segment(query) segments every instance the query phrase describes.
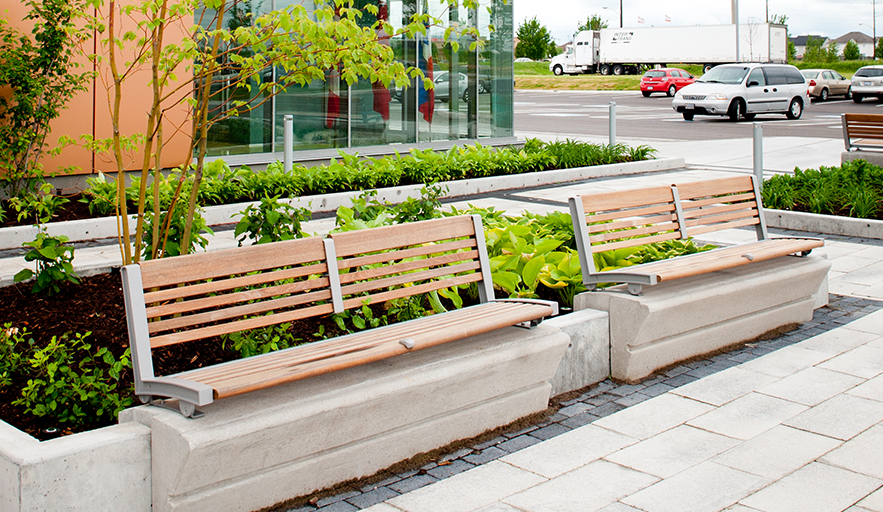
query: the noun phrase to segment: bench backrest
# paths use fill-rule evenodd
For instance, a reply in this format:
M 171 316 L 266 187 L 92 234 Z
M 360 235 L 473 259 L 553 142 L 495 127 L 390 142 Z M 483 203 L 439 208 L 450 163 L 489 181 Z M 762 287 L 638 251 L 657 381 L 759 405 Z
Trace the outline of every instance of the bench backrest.
M 577 246 L 585 249 L 579 251 L 582 268 L 596 271 L 593 258 L 588 255 L 602 252 L 680 238 L 676 205 L 672 187 L 668 186 L 658 186 L 640 189 L 609 192 L 572 197 L 569 201 Z
M 753 176 L 748 175 L 726 178 L 682 183 L 671 185 L 679 198 L 681 213 L 680 229 L 684 239 L 711 232 L 741 227 L 754 226 L 759 240 L 768 238 L 766 226 L 762 213 L 762 204 L 760 192 Z
M 883 115 L 879 114 L 865 114 L 843 113 L 841 117 L 844 140 L 847 151 L 854 147 L 859 147 L 862 145 L 853 143 L 851 139 L 870 139 L 883 140 Z M 879 143 L 870 145 L 879 147 Z
M 366 301 L 375 304 L 391 300 L 474 282 L 478 283 L 481 302 L 495 299 L 480 216 L 474 215 L 453 217 L 363 230 L 331 234 L 337 256 L 344 309 L 359 308 Z
M 680 239 L 720 230 L 755 225 L 758 239 L 768 238 L 763 216 L 759 190 L 752 175 L 728 178 L 702 181 L 576 196 L 569 199 L 576 240 L 579 247 L 582 267 L 592 273 L 598 271 L 589 255 L 607 251 L 675 239 Z

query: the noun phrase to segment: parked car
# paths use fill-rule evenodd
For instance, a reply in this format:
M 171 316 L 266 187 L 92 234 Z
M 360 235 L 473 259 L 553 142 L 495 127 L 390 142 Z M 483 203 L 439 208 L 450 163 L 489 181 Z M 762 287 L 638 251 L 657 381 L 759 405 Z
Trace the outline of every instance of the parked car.
M 810 102 L 805 79 L 796 67 L 788 65 L 774 64 L 744 63 L 746 64 L 727 64 L 714 67 L 696 81 L 677 92 L 672 102 L 672 108 L 683 115 L 684 120 L 693 120 L 695 115 L 705 115 L 728 116 L 733 122 L 742 118 L 750 120 L 760 113 L 783 113 L 790 119 L 799 119 L 804 109 L 808 107 Z
M 666 93 L 669 97 L 673 97 L 677 91 L 694 82 L 694 77 L 685 70 L 677 68 L 662 68 L 660 69 L 655 69 L 645 72 L 641 79 L 640 88 L 644 97 L 649 97 L 652 93 L 657 92 Z
M 883 65 L 872 65 L 863 67 L 856 71 L 852 78 L 851 83 L 852 98 L 854 102 L 859 103 L 866 97 L 872 96 L 876 96 L 878 100 L 883 100 Z
M 845 78 L 835 70 L 827 69 L 806 69 L 800 71 L 806 79 L 810 96 L 826 102 L 829 96 L 837 96 L 842 95 L 848 100 L 851 96 L 851 81 Z
M 434 76 L 434 83 L 435 99 L 442 101 L 448 101 L 450 97 L 450 85 L 449 78 L 450 72 L 446 71 L 441 71 Z M 458 73 L 457 93 L 462 100 L 466 101 L 468 97 L 468 78 L 466 74 Z

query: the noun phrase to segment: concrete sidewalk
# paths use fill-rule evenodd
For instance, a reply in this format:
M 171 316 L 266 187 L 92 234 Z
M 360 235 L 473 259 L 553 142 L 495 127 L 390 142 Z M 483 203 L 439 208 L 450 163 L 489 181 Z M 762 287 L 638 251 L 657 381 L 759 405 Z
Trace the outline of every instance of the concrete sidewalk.
M 372 512 L 476 511 L 487 512 L 522 511 L 688 512 L 741 511 L 818 511 L 883 512 L 883 310 L 803 342 L 699 380 L 493 462 L 365 509 Z

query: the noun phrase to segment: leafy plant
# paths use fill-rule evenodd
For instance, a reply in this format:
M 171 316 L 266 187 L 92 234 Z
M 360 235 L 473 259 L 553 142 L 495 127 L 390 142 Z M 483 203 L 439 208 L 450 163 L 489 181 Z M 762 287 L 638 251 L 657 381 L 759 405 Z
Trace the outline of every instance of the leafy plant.
M 301 228 L 302 222 L 310 219 L 311 213 L 307 208 L 296 208 L 287 203 L 279 203 L 279 196 L 261 198 L 259 206 L 249 205 L 240 213 L 242 217 L 233 232 L 240 247 L 245 239 L 253 239 L 255 244 L 261 244 L 304 237 L 305 235 Z
M 369 306 L 369 302 L 367 299 L 359 309 L 346 310 L 340 313 L 332 314 L 331 318 L 340 330 L 346 333 L 350 333 L 389 324 L 386 315 L 376 316 Z
M 92 333 L 76 334 L 71 341 L 68 335 L 53 338 L 43 347 L 38 347 L 30 339 L 26 364 L 31 372 L 21 396 L 12 404 L 24 406 L 27 413 L 40 417 L 51 416 L 61 423 L 80 425 L 98 419 L 114 419 L 119 412 L 133 403 L 130 389 L 118 390 L 120 373 L 131 366 L 129 349 L 118 360 L 105 348 L 99 348 L 93 352 L 92 346 L 84 340 Z
M 26 0 L 29 11 L 24 20 L 32 23 L 34 27 L 30 35 L 21 32 L 9 24 L 8 20 L 0 18 L 0 54 L 2 58 L 0 69 L 0 90 L 8 90 L 0 96 L 0 183 L 9 198 L 37 192 L 44 182 L 44 170 L 40 161 L 44 154 L 57 155 L 71 140 L 62 137 L 58 147 L 49 150 L 46 141 L 51 121 L 59 116 L 65 105 L 78 91 L 83 91 L 92 72 L 76 72 L 82 65 L 75 60 L 76 47 L 92 34 L 81 24 L 82 13 L 86 11 L 85 0 Z
M 242 358 L 250 357 L 295 346 L 302 342 L 302 338 L 295 338 L 290 332 L 292 323 L 284 323 L 228 334 L 222 336 L 222 347 L 227 348 L 228 341 L 232 349 L 238 352 Z
M 53 218 L 62 205 L 70 201 L 66 198 L 51 194 L 52 186 L 48 183 L 43 183 L 39 188 L 39 190 L 34 192 L 24 192 L 10 199 L 9 203 L 18 213 L 17 217 L 19 221 L 30 218 L 36 223 L 41 224 L 48 222 Z
M 22 244 L 30 248 L 25 255 L 25 261 L 36 261 L 36 279 L 32 289 L 32 294 L 54 295 L 61 291 L 61 284 L 68 283 L 79 284 L 79 278 L 73 269 L 74 247 L 63 245 L 70 239 L 62 234 L 54 238 L 41 229 L 34 241 Z M 15 282 L 25 281 L 34 277 L 35 272 L 24 268 L 13 277 Z
M 548 257 L 549 264 L 543 268 L 540 277 L 540 282 L 549 289 L 555 290 L 563 306 L 572 308 L 576 295 L 587 290 L 582 281 L 582 271 L 577 252 L 566 247 L 564 252 L 554 253 Z

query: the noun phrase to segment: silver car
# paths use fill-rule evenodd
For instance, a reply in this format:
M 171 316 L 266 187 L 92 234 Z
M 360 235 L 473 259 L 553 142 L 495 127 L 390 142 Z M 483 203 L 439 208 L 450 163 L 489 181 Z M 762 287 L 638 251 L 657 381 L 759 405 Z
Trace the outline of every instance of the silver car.
M 693 83 L 678 91 L 672 103 L 672 108 L 683 115 L 684 119 L 690 121 L 697 115 L 728 116 L 733 122 L 742 118 L 749 120 L 762 113 L 783 113 L 790 119 L 799 119 L 804 109 L 809 106 L 810 102 L 805 79 L 795 66 L 776 64 L 746 63 L 721 65 L 713 68 Z
M 856 71 L 852 78 L 851 86 L 853 101 L 860 104 L 865 97 L 874 96 L 879 100 L 883 100 L 883 65 L 872 65 L 863 67 Z

